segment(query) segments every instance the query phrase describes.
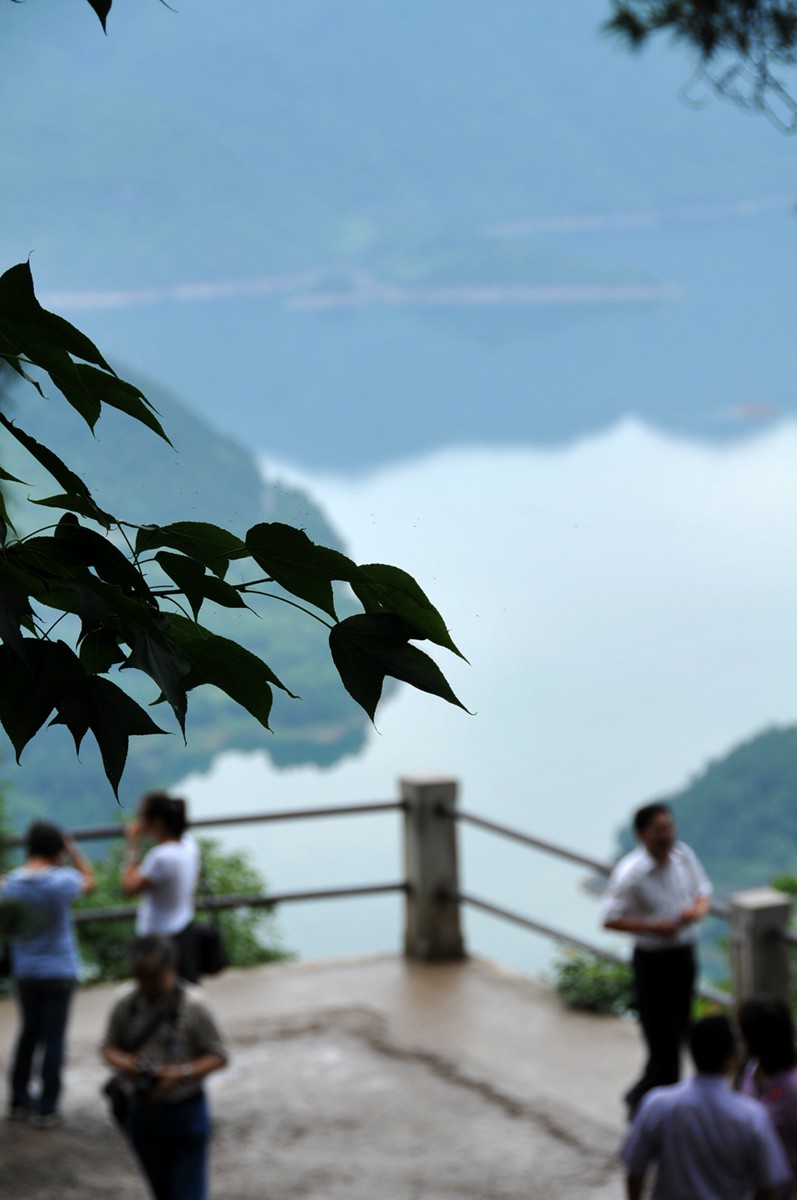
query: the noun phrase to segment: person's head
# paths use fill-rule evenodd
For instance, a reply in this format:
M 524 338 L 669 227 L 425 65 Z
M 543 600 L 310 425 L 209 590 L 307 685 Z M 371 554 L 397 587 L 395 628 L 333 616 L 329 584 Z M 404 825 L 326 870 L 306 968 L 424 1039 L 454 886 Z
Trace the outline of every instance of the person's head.
M 127 947 L 127 956 L 131 971 L 141 991 L 151 1000 L 156 1000 L 168 994 L 175 985 L 177 977 L 177 952 L 172 940 L 162 935 L 149 934 L 136 937 Z
M 658 802 L 646 805 L 636 811 L 634 818 L 634 831 L 639 841 L 648 851 L 652 857 L 660 861 L 666 860 L 674 846 L 676 834 L 673 813 L 668 805 Z
M 26 849 L 28 857 L 41 859 L 55 863 L 65 849 L 65 839 L 62 830 L 57 826 L 51 823 L 43 821 L 35 821 L 29 827 L 26 834 Z
M 729 1019 L 723 1013 L 706 1017 L 697 1021 L 692 1025 L 689 1036 L 689 1048 L 697 1071 L 702 1074 L 723 1076 L 729 1073 L 735 1063 L 737 1051 L 736 1037 Z
M 782 1000 L 775 997 L 761 996 L 750 998 L 742 1003 L 738 1012 L 738 1022 L 745 1045 L 750 1055 L 758 1060 L 762 1070 L 768 1074 L 791 1069 L 797 1064 L 797 1053 L 795 1046 L 794 1026 L 789 1006 Z
M 171 795 L 164 791 L 154 791 L 142 796 L 139 807 L 139 817 L 146 832 L 156 838 L 180 839 L 188 826 L 185 800 Z

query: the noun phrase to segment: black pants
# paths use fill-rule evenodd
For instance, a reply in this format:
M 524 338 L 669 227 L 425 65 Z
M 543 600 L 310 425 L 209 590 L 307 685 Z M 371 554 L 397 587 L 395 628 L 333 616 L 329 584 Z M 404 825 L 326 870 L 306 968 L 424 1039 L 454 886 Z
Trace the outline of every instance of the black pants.
M 210 1121 L 207 1102 L 203 1092 L 193 1098 L 174 1104 L 132 1105 L 128 1114 L 127 1133 L 149 1182 L 154 1200 L 208 1200 L 208 1155 L 210 1132 Z
M 40 1072 L 42 1086 L 35 1106 L 41 1114 L 48 1114 L 56 1111 L 61 1089 L 61 1075 L 65 1049 L 66 1030 L 71 1000 L 75 987 L 75 980 L 70 978 L 53 978 L 49 979 L 19 979 L 15 982 L 21 1017 L 21 1026 L 10 1074 L 12 1106 L 25 1107 L 34 1105 L 29 1088 L 37 1051 L 41 1051 Z
M 680 1077 L 681 1050 L 689 1028 L 696 971 L 696 960 L 693 947 L 689 945 L 657 951 L 635 949 L 632 962 L 638 1015 L 649 1055 L 643 1074 L 625 1096 L 629 1108 L 633 1111 L 645 1093 L 654 1087 L 676 1083 Z

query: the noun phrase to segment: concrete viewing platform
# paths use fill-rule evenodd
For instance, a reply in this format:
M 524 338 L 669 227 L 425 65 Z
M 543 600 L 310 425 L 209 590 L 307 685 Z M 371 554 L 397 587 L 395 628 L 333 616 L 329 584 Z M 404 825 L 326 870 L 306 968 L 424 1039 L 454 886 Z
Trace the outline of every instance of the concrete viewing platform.
M 229 1036 L 233 1061 L 208 1084 L 216 1125 L 212 1160 L 213 1200 L 496 1200 L 607 1200 L 623 1195 L 616 1153 L 625 1127 L 620 1095 L 640 1066 L 642 1047 L 633 1021 L 570 1012 L 542 986 L 484 960 L 428 965 L 387 956 L 274 965 L 245 971 L 231 969 L 204 988 Z M 62 1127 L 44 1132 L 8 1121 L 0 1125 L 0 1195 L 8 1200 L 145 1200 L 147 1193 L 123 1140 L 113 1126 L 99 1088 L 108 1074 L 96 1051 L 116 988 L 99 987 L 80 991 L 73 1010 Z M 6 1069 L 17 1018 L 11 1000 L 0 1001 L 0 1049 Z

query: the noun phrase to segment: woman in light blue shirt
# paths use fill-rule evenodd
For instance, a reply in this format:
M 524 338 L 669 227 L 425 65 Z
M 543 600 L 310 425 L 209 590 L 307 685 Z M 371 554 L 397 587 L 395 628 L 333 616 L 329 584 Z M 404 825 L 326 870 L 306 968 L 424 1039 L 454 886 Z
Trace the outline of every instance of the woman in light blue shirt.
M 3 898 L 17 903 L 23 912 L 23 931 L 12 940 L 11 955 L 21 1026 L 9 1075 L 10 1095 L 9 1116 L 13 1119 L 29 1118 L 38 1128 L 49 1128 L 61 1122 L 58 1108 L 68 1015 L 79 967 L 71 909 L 72 901 L 93 889 L 95 882 L 92 866 L 58 827 L 47 822 L 34 822 L 26 834 L 27 858 L 25 864 L 10 873 L 2 889 Z M 39 1049 L 41 1054 L 37 1095 L 31 1091 L 34 1060 Z M 72 867 L 62 866 L 64 854 L 71 860 Z

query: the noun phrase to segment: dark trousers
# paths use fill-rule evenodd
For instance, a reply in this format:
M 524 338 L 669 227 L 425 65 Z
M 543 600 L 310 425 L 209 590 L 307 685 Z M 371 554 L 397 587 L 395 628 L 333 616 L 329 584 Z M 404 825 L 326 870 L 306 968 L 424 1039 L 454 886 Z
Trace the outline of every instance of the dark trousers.
M 128 1117 L 127 1131 L 132 1145 L 150 1185 L 155 1200 L 207 1200 L 207 1163 L 209 1139 L 211 1127 L 206 1097 L 201 1093 L 191 1099 L 175 1104 L 131 1105 Z
M 37 1052 L 41 1053 L 40 1073 L 41 1088 L 36 1106 L 41 1113 L 46 1114 L 56 1111 L 61 1089 L 61 1074 L 65 1050 L 65 1040 L 70 1004 L 76 981 L 72 979 L 17 979 L 16 989 L 21 1019 L 21 1028 L 10 1073 L 11 1104 L 15 1106 L 29 1106 L 33 1103 L 30 1091 L 31 1077 Z
M 672 1084 L 679 1080 L 681 1052 L 689 1027 L 696 972 L 696 960 L 693 947 L 689 945 L 658 951 L 635 949 L 632 962 L 638 1014 L 648 1053 L 648 1057 L 643 1074 L 625 1096 L 630 1109 L 634 1109 L 647 1091 L 654 1087 Z

